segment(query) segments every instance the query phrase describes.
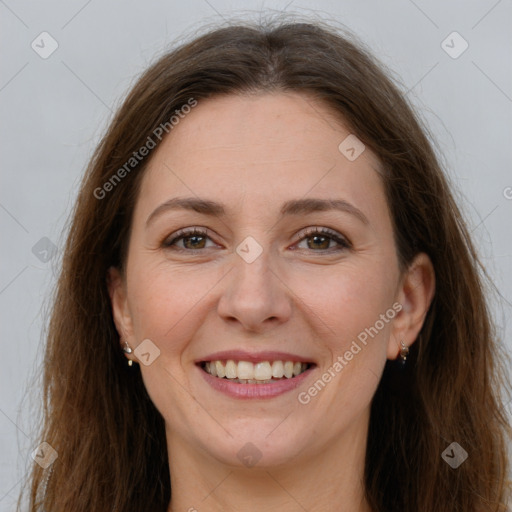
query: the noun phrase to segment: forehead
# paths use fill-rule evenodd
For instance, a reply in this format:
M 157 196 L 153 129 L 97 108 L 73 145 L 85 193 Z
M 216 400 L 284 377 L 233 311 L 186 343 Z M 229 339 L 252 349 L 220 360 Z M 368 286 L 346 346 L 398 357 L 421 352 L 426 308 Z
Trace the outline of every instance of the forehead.
M 220 96 L 203 100 L 179 121 L 157 149 L 143 178 L 140 197 L 140 208 L 145 209 L 172 196 L 194 195 L 219 200 L 233 207 L 233 212 L 242 205 L 256 214 L 274 200 L 278 206 L 284 201 L 309 196 L 335 198 L 339 197 L 363 205 L 368 216 L 380 217 L 386 207 L 379 170 L 380 164 L 375 155 L 367 148 L 352 162 L 338 147 L 352 134 L 327 105 L 309 96 L 295 93 Z

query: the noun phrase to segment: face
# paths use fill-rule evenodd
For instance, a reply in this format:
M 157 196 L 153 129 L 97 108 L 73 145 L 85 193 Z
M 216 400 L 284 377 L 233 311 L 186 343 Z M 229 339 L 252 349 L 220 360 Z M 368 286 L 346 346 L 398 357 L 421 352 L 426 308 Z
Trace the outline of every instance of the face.
M 134 213 L 130 242 L 124 275 L 112 270 L 111 293 L 116 324 L 123 338 L 134 348 L 147 339 L 138 354 L 143 379 L 150 397 L 165 419 L 169 446 L 188 446 L 197 455 L 240 466 L 247 451 L 260 459 L 258 465 L 284 465 L 310 458 L 317 452 L 338 448 L 343 439 L 363 439 L 370 404 L 387 359 L 397 357 L 401 338 L 411 345 L 419 328 L 409 317 L 415 308 L 398 265 L 389 210 L 386 202 L 378 160 L 367 147 L 359 156 L 341 144 L 351 132 L 334 118 L 328 107 L 302 94 L 277 93 L 248 96 L 229 96 L 200 101 L 159 146 L 145 173 Z

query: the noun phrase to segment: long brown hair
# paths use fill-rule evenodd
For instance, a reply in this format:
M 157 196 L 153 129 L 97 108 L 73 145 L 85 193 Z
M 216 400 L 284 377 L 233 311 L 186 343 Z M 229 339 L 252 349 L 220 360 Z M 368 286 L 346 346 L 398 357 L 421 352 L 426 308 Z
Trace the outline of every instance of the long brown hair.
M 112 318 L 106 279 L 109 266 L 122 268 L 128 244 L 131 217 L 148 156 L 117 180 L 112 178 L 159 127 L 187 102 L 217 95 L 293 91 L 308 94 L 326 103 L 383 163 L 383 182 L 394 226 L 395 240 L 401 266 L 404 270 L 419 251 L 430 255 L 436 274 L 436 292 L 419 337 L 412 346 L 406 372 L 398 372 L 394 362 L 389 361 L 372 403 L 365 470 L 366 497 L 375 512 L 472 512 L 505 510 L 508 463 L 506 442 L 510 435 L 502 397 L 506 375 L 500 345 L 493 329 L 480 264 L 467 229 L 425 130 L 400 90 L 381 65 L 353 37 L 321 24 L 277 21 L 262 25 L 242 24 L 213 30 L 164 55 L 142 75 L 123 103 L 102 140 L 86 172 L 72 218 L 49 327 L 44 366 L 44 423 L 40 437 L 58 452 L 58 458 L 47 470 L 34 463 L 30 486 L 30 512 L 166 511 L 171 494 L 164 422 L 145 390 L 138 365 L 127 367 Z M 468 453 L 468 459 L 455 470 L 440 455 L 454 441 Z

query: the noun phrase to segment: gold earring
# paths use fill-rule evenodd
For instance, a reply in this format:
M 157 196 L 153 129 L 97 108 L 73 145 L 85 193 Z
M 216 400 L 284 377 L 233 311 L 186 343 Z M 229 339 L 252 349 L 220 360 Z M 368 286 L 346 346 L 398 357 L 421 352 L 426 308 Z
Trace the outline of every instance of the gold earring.
M 407 357 L 409 353 L 409 348 L 405 345 L 403 341 L 400 341 L 401 346 L 400 353 L 400 361 L 402 366 L 404 366 L 406 362 Z
M 126 354 L 131 354 L 132 352 L 132 350 L 127 342 L 126 341 L 124 342 L 125 346 L 123 348 L 123 352 Z M 128 359 L 128 366 L 130 366 L 130 368 L 133 364 L 133 361 L 129 358 Z

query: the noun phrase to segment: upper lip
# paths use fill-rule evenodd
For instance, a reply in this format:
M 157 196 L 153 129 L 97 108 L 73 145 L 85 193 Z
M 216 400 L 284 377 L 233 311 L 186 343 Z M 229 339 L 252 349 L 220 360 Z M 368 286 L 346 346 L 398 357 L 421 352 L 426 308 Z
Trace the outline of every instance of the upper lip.
M 227 350 L 225 351 L 221 351 L 210 354 L 195 361 L 197 364 L 205 362 L 221 360 L 249 361 L 254 363 L 266 361 L 288 361 L 308 363 L 314 363 L 313 359 L 299 355 L 285 352 L 272 351 L 249 352 L 242 350 Z

